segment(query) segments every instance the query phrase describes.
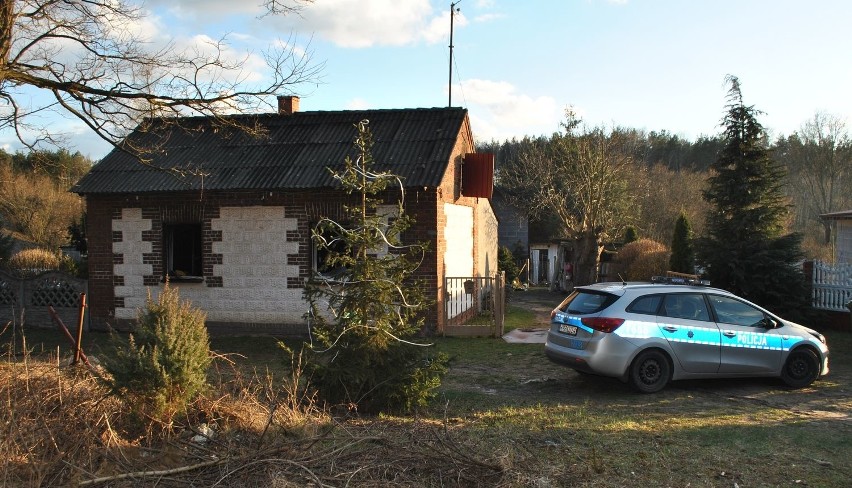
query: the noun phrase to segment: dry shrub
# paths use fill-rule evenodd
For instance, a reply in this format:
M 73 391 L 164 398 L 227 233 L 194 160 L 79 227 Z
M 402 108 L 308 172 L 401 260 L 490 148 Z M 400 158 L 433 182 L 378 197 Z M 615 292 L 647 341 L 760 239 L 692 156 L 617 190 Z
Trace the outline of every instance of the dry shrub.
M 73 368 L 61 369 L 56 357 L 46 361 L 32 359 L 26 355 L 20 361 L 9 357 L 0 364 L 0 394 L 5 404 L 0 410 L 0 422 L 5 428 L 0 445 L 0 482 L 1 486 L 64 486 L 84 478 L 84 474 L 78 467 L 88 470 L 95 469 L 122 448 L 131 445 L 112 429 L 122 423 L 122 406 L 118 400 L 106 397 L 106 391 L 88 370 Z
M 69 236 L 68 229 L 74 222 L 79 222 L 84 212 L 83 198 L 67 191 L 67 186 L 62 186 L 47 177 L 34 174 L 15 174 L 7 168 L 0 168 L 0 216 L 9 229 L 19 232 L 29 239 L 46 248 L 55 249 L 68 242 Z
M 668 268 L 670 251 L 664 244 L 648 239 L 640 239 L 626 245 L 619 250 L 616 260 L 622 270 L 622 276 L 625 280 L 632 281 L 649 280 L 654 275 L 665 275 Z
M 291 372 L 282 382 L 267 372 L 247 372 L 231 357 L 215 356 L 210 372 L 210 387 L 169 427 L 151 425 L 144 438 L 139 436 L 127 407 L 120 398 L 109 395 L 98 376 L 106 373 L 100 368 L 62 367 L 56 356 L 43 361 L 25 355 L 7 355 L 0 364 L 0 393 L 5 403 L 0 415 L 4 431 L 0 441 L 0 486 L 280 486 L 499 486 L 511 473 L 501 454 L 487 438 L 466 435 L 461 426 L 433 421 L 380 418 L 335 420 L 319 409 L 302 376 L 301 359 L 295 355 Z
M 55 270 L 60 268 L 60 257 L 55 253 L 46 249 L 36 248 L 22 250 L 12 256 L 9 260 L 9 267 L 14 271 L 23 273 L 37 271 Z
M 151 418 L 143 430 L 124 399 L 110 395 L 101 376 L 108 374 L 100 367 L 69 366 L 54 355 L 47 359 L 36 359 L 26 353 L 16 357 L 8 353 L 0 364 L 0 393 L 5 404 L 0 411 L 0 422 L 4 427 L 0 451 L 0 486 L 68 486 L 101 477 L 118 480 L 132 472 L 131 480 L 145 479 L 154 470 L 178 470 L 198 465 L 200 460 L 212 461 L 207 467 L 247 461 L 256 453 L 283 449 L 282 440 L 291 443 L 316 436 L 318 429 L 328 423 L 328 419 L 301 387 L 294 390 L 290 379 L 281 385 L 268 374 L 245 376 L 224 358 L 218 358 L 215 370 L 218 380 L 181 415 L 168 425 Z M 208 475 L 214 481 L 222 474 L 213 469 Z M 188 480 L 202 475 L 191 469 Z
M 295 357 L 289 375 L 282 380 L 276 380 L 270 371 L 261 372 L 254 370 L 248 373 L 237 367 L 235 362 L 227 356 L 215 355 L 211 369 L 212 391 L 200 398 L 196 404 L 197 410 L 203 413 L 203 418 L 216 419 L 217 426 L 225 430 L 251 432 L 260 435 L 257 439 L 258 445 L 263 444 L 266 438 L 283 433 L 290 437 L 309 437 L 316 434 L 318 428 L 328 422 L 328 414 L 320 409 L 314 393 L 307 388 L 302 367 L 301 356 Z

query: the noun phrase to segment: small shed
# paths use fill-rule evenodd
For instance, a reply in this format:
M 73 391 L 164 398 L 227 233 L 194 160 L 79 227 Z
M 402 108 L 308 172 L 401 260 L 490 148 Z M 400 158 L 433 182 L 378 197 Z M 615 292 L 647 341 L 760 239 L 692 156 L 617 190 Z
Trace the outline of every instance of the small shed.
M 821 214 L 820 217 L 824 220 L 834 222 L 836 229 L 835 235 L 836 262 L 852 264 L 852 210 Z

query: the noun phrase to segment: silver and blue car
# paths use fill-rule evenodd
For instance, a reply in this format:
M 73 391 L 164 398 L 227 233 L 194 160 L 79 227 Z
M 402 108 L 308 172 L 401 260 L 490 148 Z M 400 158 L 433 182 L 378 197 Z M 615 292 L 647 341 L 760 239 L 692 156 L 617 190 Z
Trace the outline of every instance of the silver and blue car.
M 672 284 L 672 280 L 660 279 L 655 283 L 602 283 L 576 288 L 551 314 L 551 326 L 545 346 L 546 355 L 553 361 L 583 372 L 619 378 L 641 392 L 652 393 L 661 390 L 672 380 L 704 378 L 779 377 L 790 387 L 803 388 L 829 372 L 829 351 L 824 336 L 816 331 L 781 318 L 754 304 L 726 291 L 705 286 L 699 281 L 678 280 L 684 284 Z

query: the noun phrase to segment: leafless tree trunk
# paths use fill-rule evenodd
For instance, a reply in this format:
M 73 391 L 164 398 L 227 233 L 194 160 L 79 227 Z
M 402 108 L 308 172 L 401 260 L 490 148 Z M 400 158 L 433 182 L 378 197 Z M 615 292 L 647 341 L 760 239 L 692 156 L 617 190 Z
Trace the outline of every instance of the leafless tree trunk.
M 795 200 L 801 202 L 800 212 L 804 212 L 812 222 L 817 222 L 822 226 L 826 244 L 831 242 L 831 222 L 820 219 L 819 215 L 835 211 L 845 210 L 852 205 L 852 195 L 849 191 L 852 180 L 852 143 L 844 120 L 838 116 L 818 112 L 812 119 L 803 124 L 792 141 L 787 160 L 790 177 L 790 186 Z
M 499 175 L 501 185 L 509 190 L 518 208 L 526 209 L 533 216 L 551 213 L 557 216 L 565 238 L 574 242 L 574 262 L 575 284 L 580 285 L 595 282 L 601 250 L 606 240 L 618 235 L 635 210 L 634 197 L 627 187 L 626 175 L 632 166 L 631 137 L 625 131 L 581 128 L 570 110 L 564 125 L 566 133 L 556 134 L 546 141 L 536 141 L 528 145 L 519 156 L 517 163 L 504 166 Z

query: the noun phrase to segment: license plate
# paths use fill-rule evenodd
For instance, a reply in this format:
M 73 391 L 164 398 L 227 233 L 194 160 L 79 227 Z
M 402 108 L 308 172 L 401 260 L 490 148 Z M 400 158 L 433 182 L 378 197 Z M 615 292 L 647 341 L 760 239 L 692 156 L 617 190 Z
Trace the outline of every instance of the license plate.
M 577 333 L 577 327 L 572 325 L 564 324 L 560 324 L 559 327 L 559 332 L 564 333 L 570 335 L 576 335 Z

